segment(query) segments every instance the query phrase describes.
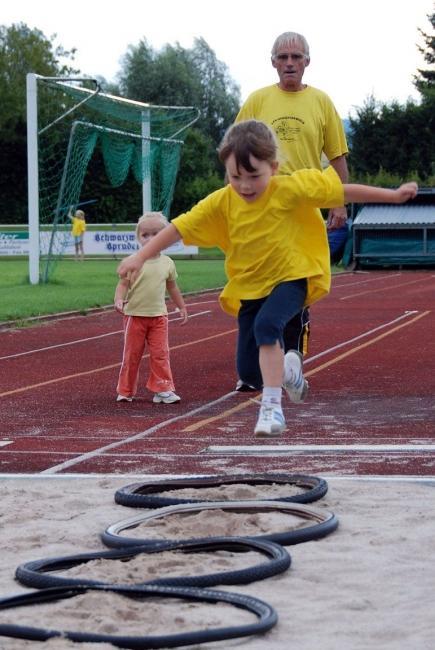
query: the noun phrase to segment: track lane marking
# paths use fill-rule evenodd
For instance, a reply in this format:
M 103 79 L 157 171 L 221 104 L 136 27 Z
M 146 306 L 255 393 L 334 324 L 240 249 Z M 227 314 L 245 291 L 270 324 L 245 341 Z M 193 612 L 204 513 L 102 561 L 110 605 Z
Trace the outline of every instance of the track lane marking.
M 45 386 L 68 380 L 91 375 L 113 369 L 121 366 L 121 362 L 116 363 L 90 370 L 72 374 L 49 380 L 26 386 L 0 393 L 0 398 L 20 393 Z M 170 351 L 192 346 L 198 344 L 218 338 L 237 332 L 237 327 L 224 332 L 200 339 L 180 344 L 170 347 Z M 142 357 L 146 359 L 149 355 L 147 354 Z
M 435 450 L 435 444 L 359 444 L 307 444 L 305 445 L 299 444 L 293 445 L 236 445 L 232 446 L 228 445 L 212 445 L 199 452 L 202 453 L 245 454 L 262 454 L 266 453 L 281 454 L 288 454 L 296 452 L 317 453 L 324 453 L 375 452 L 429 452 L 433 453 Z
M 85 338 L 48 346 L 42 348 L 29 350 L 24 352 L 17 353 L 0 357 L 0 361 L 16 358 L 32 354 L 51 350 L 62 347 L 66 347 L 99 339 L 115 335 L 124 334 L 124 329 L 114 331 Z M 210 309 L 205 311 L 189 314 L 189 318 L 200 316 L 206 314 L 212 313 Z M 171 323 L 182 319 L 178 317 L 167 320 Z M 168 316 L 177 313 L 176 311 L 168 313 Z
M 370 330 L 345 341 L 314 355 L 309 357 L 304 361 L 304 365 L 312 362 L 317 359 L 354 342 L 373 334 L 378 331 L 396 323 L 415 314 L 418 314 L 418 311 L 412 310 L 413 311 L 408 311 L 403 314 L 392 320 L 382 324 Z
M 431 311 L 427 311 L 419 314 L 410 320 L 395 327 L 388 331 L 383 333 L 376 337 L 355 347 L 348 351 L 343 353 L 305 373 L 305 377 L 313 376 L 313 375 L 330 366 L 335 364 L 353 354 L 377 342 L 403 328 L 415 322 L 423 317 L 428 315 Z M 186 427 L 183 431 L 188 432 L 194 431 L 205 425 L 218 420 L 222 420 L 232 413 L 232 409 L 229 409 L 218 415 L 206 419 Z M 252 397 L 238 405 L 238 411 L 246 408 L 256 402 L 255 398 Z M 260 393 L 255 396 L 259 397 Z
M 388 336 L 416 322 L 432 312 L 429 310 L 417 315 L 410 320 L 400 324 L 368 341 L 364 342 L 352 349 L 339 355 L 338 356 L 307 372 L 305 376 L 311 376 L 332 365 L 363 349 L 376 343 Z
M 346 288 L 352 286 L 376 282 L 382 281 L 388 279 L 394 278 L 403 275 L 399 272 L 388 275 L 378 276 L 373 278 L 367 279 L 362 279 L 355 282 L 350 282 L 343 284 L 338 285 L 333 282 L 332 285 L 332 289 Z M 340 278 L 341 274 L 338 276 L 332 276 L 335 277 Z
M 419 278 L 419 279 L 401 283 L 389 287 L 385 287 L 376 289 L 372 289 L 365 291 L 351 294 L 353 295 L 345 296 L 338 299 L 341 301 L 347 300 L 359 297 L 363 295 L 371 294 L 380 292 L 384 291 L 388 291 L 421 282 L 427 281 L 427 278 Z
M 141 439 L 168 425 L 183 419 L 188 418 L 208 408 L 225 400 L 234 393 L 229 393 L 211 402 L 209 402 L 197 408 L 169 419 L 161 422 L 143 431 L 122 440 L 114 442 L 94 450 L 78 456 L 74 459 L 69 460 L 47 469 L 40 472 L 40 474 L 52 474 L 60 471 L 101 455 L 105 452 L 136 441 Z
M 168 478 L 168 474 L 148 474 L 126 473 L 128 474 L 116 473 L 105 474 L 97 473 L 80 473 L 76 473 L 53 474 L 42 474 L 4 473 L 0 474 L 0 480 L 19 480 L 32 481 L 37 480 L 44 481 L 49 480 L 53 481 L 58 480 L 75 480 L 94 479 L 99 481 L 103 478 L 118 479 L 121 481 L 142 480 L 150 481 L 164 480 Z M 333 481 L 370 482 L 388 482 L 395 483 L 399 482 L 420 483 L 426 483 L 435 487 L 435 476 L 405 475 L 396 475 L 392 476 L 382 475 L 359 474 L 349 475 L 328 475 L 322 474 L 322 476 L 328 483 Z M 170 473 L 171 478 L 202 478 L 210 473 L 192 474 L 174 474 Z M 246 472 L 246 476 L 250 477 L 250 472 Z

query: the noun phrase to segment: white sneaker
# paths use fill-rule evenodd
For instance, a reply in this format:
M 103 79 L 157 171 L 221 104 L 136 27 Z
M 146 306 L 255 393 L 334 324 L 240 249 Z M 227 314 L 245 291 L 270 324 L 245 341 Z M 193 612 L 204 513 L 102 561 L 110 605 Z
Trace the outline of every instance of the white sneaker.
M 121 401 L 132 402 L 133 400 L 133 398 L 131 397 L 127 397 L 120 394 L 119 393 L 116 399 L 117 402 L 123 402 Z
M 303 363 L 302 356 L 297 350 L 290 350 L 285 354 L 284 361 L 284 379 L 283 386 L 292 402 L 297 403 L 303 402 L 308 392 L 308 382 L 304 379 L 303 372 Z
M 260 409 L 259 417 L 256 425 L 254 431 L 255 436 L 260 437 L 272 437 L 279 436 L 285 428 L 285 420 L 281 409 L 273 406 L 262 405 Z
M 153 398 L 153 402 L 156 403 L 161 403 L 170 404 L 178 402 L 182 399 L 172 391 L 166 391 L 168 392 L 164 392 L 156 393 Z

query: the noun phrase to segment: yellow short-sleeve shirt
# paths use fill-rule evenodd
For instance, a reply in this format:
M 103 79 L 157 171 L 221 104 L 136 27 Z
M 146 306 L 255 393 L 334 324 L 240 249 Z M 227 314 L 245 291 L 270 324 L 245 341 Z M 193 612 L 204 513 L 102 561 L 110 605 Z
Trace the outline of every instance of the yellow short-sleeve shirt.
M 236 118 L 236 122 L 251 119 L 263 121 L 274 130 L 279 144 L 280 158 L 279 174 L 287 174 L 300 169 L 322 169 L 322 153 L 329 161 L 348 153 L 348 149 L 342 121 L 328 95 L 315 87 L 307 86 L 299 91 L 292 92 L 281 90 L 277 84 L 254 91 L 247 99 Z
M 269 184 L 264 193 L 254 202 L 246 202 L 229 185 L 211 194 L 187 212 L 172 220 L 172 224 L 177 228 L 185 244 L 220 247 L 225 254 L 225 268 L 228 281 L 220 297 L 221 306 L 228 314 L 237 315 L 241 299 L 254 299 L 267 296 L 277 284 L 285 281 L 308 278 L 307 305 L 314 303 L 328 293 L 330 286 L 330 270 L 329 251 L 325 223 L 318 208 L 342 205 L 344 200 L 342 183 L 333 168 L 329 167 L 324 173 L 318 170 L 301 170 L 289 175 L 272 176 Z

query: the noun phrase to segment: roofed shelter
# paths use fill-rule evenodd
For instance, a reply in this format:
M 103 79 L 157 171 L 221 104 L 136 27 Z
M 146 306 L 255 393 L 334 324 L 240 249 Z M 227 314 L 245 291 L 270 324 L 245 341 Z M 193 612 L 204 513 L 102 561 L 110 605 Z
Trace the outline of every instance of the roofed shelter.
M 379 204 L 364 205 L 357 214 L 353 222 L 353 256 L 355 263 L 359 266 L 435 266 L 435 188 L 421 188 L 415 198 L 402 205 L 390 204 Z

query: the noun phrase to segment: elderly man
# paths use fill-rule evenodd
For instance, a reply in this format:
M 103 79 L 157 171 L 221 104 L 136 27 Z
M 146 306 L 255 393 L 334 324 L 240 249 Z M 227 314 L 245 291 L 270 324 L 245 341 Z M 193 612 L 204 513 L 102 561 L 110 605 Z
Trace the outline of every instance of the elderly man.
M 343 183 L 348 182 L 348 171 L 346 157 L 348 150 L 343 125 L 333 103 L 326 93 L 303 82 L 304 71 L 310 62 L 309 46 L 304 36 L 295 32 L 286 32 L 277 37 L 272 47 L 271 58 L 272 65 L 277 71 L 279 79 L 278 83 L 254 91 L 246 100 L 236 118 L 236 122 L 251 119 L 261 120 L 270 126 L 275 131 L 280 149 L 280 164 L 278 173 L 287 174 L 302 168 L 315 168 L 322 169 L 322 161 L 328 161 L 335 169 Z M 284 332 L 284 343 L 285 351 L 294 350 L 299 353 L 300 370 L 302 373 L 302 356 L 307 350 L 309 331 L 309 316 L 307 308 L 288 323 Z M 338 206 L 329 210 L 327 225 L 328 231 L 339 229 L 346 229 L 347 212 L 345 206 Z M 247 390 L 251 388 L 239 380 L 236 387 L 237 390 Z

